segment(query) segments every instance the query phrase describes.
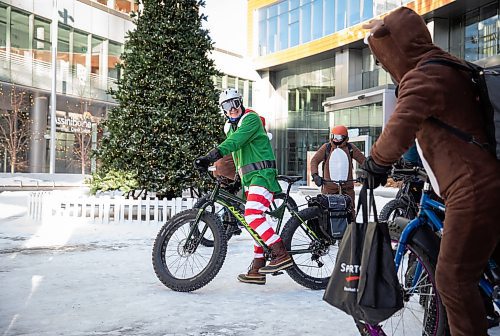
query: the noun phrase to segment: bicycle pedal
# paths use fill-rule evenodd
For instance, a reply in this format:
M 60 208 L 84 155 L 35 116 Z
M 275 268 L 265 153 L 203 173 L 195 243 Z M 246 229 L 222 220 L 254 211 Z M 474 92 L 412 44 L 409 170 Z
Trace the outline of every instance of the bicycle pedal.
M 284 272 L 280 271 L 278 271 L 270 274 L 273 276 L 276 276 L 284 274 Z

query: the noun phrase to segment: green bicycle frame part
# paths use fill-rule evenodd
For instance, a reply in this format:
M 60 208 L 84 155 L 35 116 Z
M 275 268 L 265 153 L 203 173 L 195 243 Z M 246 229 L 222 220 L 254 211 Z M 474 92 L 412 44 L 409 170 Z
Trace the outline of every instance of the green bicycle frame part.
M 245 205 L 245 200 L 220 188 L 218 183 L 214 188 L 207 202 L 200 207 L 196 218 L 194 224 L 198 223 L 203 213 L 207 207 L 216 203 L 219 204 L 231 212 L 231 213 L 247 231 L 258 245 L 263 247 L 266 252 L 268 252 L 269 248 L 257 233 L 246 221 L 239 208 L 231 204 Z M 283 203 L 280 206 L 273 210 L 264 213 L 278 219 L 278 223 L 275 230 L 277 234 L 279 234 L 283 218 L 285 213 L 285 209 L 287 209 L 288 193 L 287 193 Z M 297 211 L 293 209 L 288 208 L 292 216 L 299 218 L 302 224 L 301 225 L 310 239 L 319 240 L 319 239 L 315 232 L 308 226 L 306 222 L 301 219 Z M 203 237 L 207 229 L 207 225 L 205 225 L 201 231 L 199 241 Z M 193 227 L 187 238 L 189 240 L 194 232 L 194 228 L 198 226 L 193 224 Z

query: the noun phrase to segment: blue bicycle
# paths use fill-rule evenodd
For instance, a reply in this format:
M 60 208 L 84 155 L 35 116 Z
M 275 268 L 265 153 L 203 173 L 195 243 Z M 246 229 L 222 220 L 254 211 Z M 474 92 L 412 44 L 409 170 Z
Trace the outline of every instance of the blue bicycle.
M 445 206 L 440 202 L 432 198 L 433 194 L 427 175 L 423 169 L 417 167 L 410 169 L 393 169 L 393 174 L 401 174 L 412 175 L 425 182 L 420 202 L 418 216 L 413 219 L 398 217 L 390 224 L 394 232 L 399 233 L 399 239 L 395 246 L 395 263 L 405 303 L 404 307 L 390 318 L 377 326 L 365 325 L 360 330 L 363 335 L 377 336 L 392 335 L 427 335 L 431 336 L 444 335 L 448 333 L 446 312 L 436 287 L 435 278 L 435 272 L 439 251 L 440 239 L 442 235 Z M 492 277 L 491 267 L 497 267 L 492 260 L 479 284 L 486 297 L 492 300 L 496 307 L 500 308 L 498 279 Z

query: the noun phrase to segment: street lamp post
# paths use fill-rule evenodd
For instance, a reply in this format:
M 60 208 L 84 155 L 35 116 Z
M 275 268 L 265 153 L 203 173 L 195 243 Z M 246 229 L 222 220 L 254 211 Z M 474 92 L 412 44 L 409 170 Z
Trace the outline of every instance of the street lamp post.
M 56 142 L 56 88 L 57 80 L 56 82 L 57 66 L 57 43 L 58 17 L 57 0 L 53 0 L 53 14 L 51 28 L 51 59 L 52 71 L 51 94 L 51 107 L 50 114 L 51 118 L 50 133 L 50 160 L 49 173 L 54 175 L 55 171 L 55 164 Z

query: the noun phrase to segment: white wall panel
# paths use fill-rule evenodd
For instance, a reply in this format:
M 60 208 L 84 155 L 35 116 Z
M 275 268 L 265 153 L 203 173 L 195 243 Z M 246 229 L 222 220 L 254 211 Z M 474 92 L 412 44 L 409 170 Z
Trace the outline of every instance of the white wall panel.
M 115 41 L 122 43 L 123 43 L 124 39 L 125 31 L 125 24 L 124 24 L 126 20 L 123 19 L 112 15 L 108 15 L 108 19 L 107 23 L 108 25 L 108 29 L 109 39 Z
M 91 9 L 92 15 L 91 24 L 91 28 L 90 32 L 93 34 L 103 37 L 107 37 L 108 33 L 108 19 L 110 16 L 109 14 L 102 10 L 97 8 L 93 8 Z
M 74 1 L 74 14 L 75 12 L 74 19 L 75 19 L 74 26 L 77 29 L 82 30 L 86 32 L 91 32 L 92 18 L 92 7 L 89 6 L 78 1 Z
M 25 10 L 31 12 L 33 12 L 33 0 L 11 0 L 9 1 L 3 1 L 1 2 L 6 2 L 7 4 L 11 4 L 11 5 Z M 50 0 L 48 0 L 47 3 L 51 8 L 52 5 L 52 1 Z

